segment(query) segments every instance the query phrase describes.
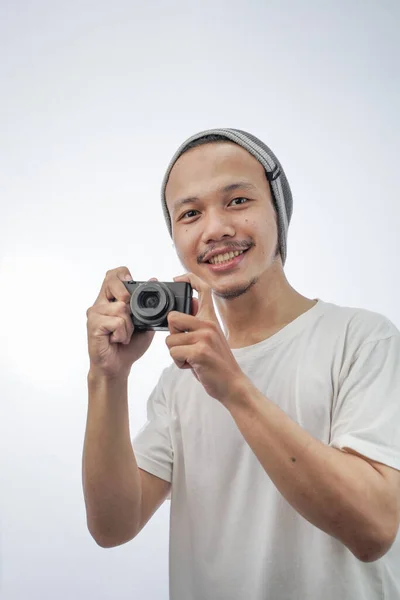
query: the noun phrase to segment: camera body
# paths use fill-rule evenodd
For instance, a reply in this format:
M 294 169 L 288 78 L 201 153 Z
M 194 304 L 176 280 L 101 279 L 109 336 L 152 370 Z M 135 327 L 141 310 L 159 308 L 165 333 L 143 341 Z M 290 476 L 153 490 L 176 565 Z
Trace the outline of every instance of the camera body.
M 179 311 L 187 314 L 191 314 L 192 298 L 192 288 L 190 284 L 186 282 L 161 282 L 155 281 L 139 282 L 133 281 L 123 281 L 126 288 L 131 295 L 130 302 L 130 310 L 132 320 L 135 330 L 140 330 L 169 331 L 168 325 L 167 316 L 170 311 Z

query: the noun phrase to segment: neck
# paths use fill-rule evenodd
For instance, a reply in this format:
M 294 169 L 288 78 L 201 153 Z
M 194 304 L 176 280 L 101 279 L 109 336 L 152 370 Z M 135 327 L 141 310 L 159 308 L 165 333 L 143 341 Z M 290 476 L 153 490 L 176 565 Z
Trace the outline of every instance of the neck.
M 316 302 L 301 295 L 289 284 L 284 273 L 281 261 L 279 260 L 260 276 L 254 285 L 243 294 L 237 297 L 227 300 L 214 295 L 215 303 L 221 319 L 225 335 L 231 348 L 239 348 L 257 343 L 271 336 L 302 314 L 314 306 Z

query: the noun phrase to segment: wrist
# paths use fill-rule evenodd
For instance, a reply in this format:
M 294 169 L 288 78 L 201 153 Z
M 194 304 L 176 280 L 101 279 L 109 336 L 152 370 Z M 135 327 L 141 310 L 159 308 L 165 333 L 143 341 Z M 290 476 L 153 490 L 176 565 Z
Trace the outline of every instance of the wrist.
M 129 373 L 120 374 L 107 374 L 103 372 L 91 367 L 89 370 L 87 377 L 88 386 L 93 388 L 102 387 L 110 387 L 121 386 L 127 385 Z
M 247 376 L 243 375 L 234 382 L 230 388 L 229 394 L 221 401 L 222 403 L 230 412 L 236 408 L 239 408 L 247 404 L 249 395 L 254 387 L 252 383 Z

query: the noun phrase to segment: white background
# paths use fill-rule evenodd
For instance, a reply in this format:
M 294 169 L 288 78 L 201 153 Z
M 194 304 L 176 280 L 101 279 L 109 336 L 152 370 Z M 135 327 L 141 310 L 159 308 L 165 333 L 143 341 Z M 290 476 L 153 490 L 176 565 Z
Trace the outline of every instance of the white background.
M 97 546 L 87 531 L 81 482 L 81 461 L 87 402 L 86 309 L 94 302 L 107 269 L 126 264 L 138 281 L 155 277 L 164 282 L 183 272 L 163 220 L 159 192 L 162 175 L 174 151 L 190 134 L 212 127 L 236 127 L 250 131 L 270 145 L 283 164 L 294 194 L 294 214 L 289 233 L 286 275 L 293 286 L 308 297 L 379 311 L 400 326 L 399 245 L 400 210 L 399 206 L 400 6 L 397 0 L 288 1 L 220 0 L 196 2 L 70 1 L 1 0 L 0 9 L 1 77 L 0 110 L 0 315 L 1 333 L 0 356 L 0 597 L 5 600 L 115 600 L 168 598 L 168 502 L 160 509 L 135 541 L 108 551 Z M 130 381 L 130 409 L 132 437 L 145 421 L 147 397 L 170 359 L 164 333 L 158 333 L 148 353 L 134 366 Z

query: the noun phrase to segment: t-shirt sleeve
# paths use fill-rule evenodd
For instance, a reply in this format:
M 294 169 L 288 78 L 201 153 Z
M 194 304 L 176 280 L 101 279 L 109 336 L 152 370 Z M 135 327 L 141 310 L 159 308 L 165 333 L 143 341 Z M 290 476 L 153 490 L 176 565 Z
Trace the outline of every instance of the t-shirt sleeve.
M 147 400 L 147 421 L 132 440 L 133 448 L 138 467 L 156 476 L 169 482 L 172 482 L 173 452 L 170 431 L 170 423 L 168 407 L 163 385 L 163 373 Z
M 384 339 L 366 342 L 361 346 L 344 379 L 341 384 L 336 402 L 333 408 L 330 446 L 343 450 L 349 448 L 366 457 L 394 468 L 400 470 L 400 334 L 395 334 Z

